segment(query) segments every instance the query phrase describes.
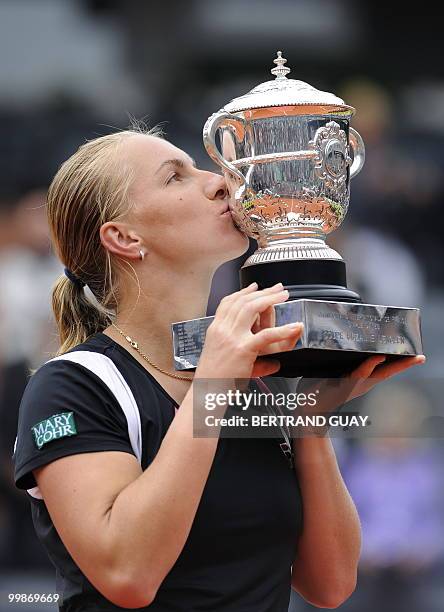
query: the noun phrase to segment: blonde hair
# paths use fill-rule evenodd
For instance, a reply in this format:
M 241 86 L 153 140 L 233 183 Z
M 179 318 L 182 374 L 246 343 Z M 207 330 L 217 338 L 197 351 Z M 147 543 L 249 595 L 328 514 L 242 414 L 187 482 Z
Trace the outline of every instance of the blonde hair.
M 133 175 L 131 169 L 118 156 L 118 150 L 122 142 L 130 136 L 139 133 L 161 137 L 161 131 L 157 128 L 146 130 L 139 125 L 131 129 L 99 137 L 84 144 L 60 167 L 49 188 L 47 199 L 47 214 L 51 237 L 55 252 L 66 267 L 87 285 L 95 300 L 90 299 L 80 285 L 71 281 L 63 274 L 53 286 L 52 306 L 60 338 L 60 347 L 56 355 L 64 353 L 110 325 L 118 304 L 119 294 L 117 271 L 122 270 L 125 262 L 111 256 L 101 243 L 99 231 L 103 223 L 116 220 L 126 214 L 131 208 L 129 193 Z

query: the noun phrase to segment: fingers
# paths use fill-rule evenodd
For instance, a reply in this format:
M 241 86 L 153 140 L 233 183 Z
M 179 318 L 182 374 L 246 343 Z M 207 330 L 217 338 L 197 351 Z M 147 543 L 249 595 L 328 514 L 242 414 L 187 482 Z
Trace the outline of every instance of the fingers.
M 248 302 L 249 301 L 256 299 L 259 297 L 275 293 L 279 291 L 281 291 L 285 290 L 284 287 L 282 283 L 278 283 L 274 285 L 258 291 L 254 293 L 250 293 L 246 296 L 244 301 Z
M 231 294 L 235 296 L 238 295 L 243 295 L 251 293 L 257 290 L 258 289 L 258 285 L 257 282 L 253 282 L 253 283 L 233 294 Z
M 418 355 L 420 356 L 404 357 L 400 358 L 395 361 L 388 363 L 382 366 L 377 367 L 374 372 L 374 376 L 379 380 L 385 380 L 410 368 L 416 365 L 421 365 L 425 363 L 426 359 L 425 355 Z
M 287 325 L 263 329 L 254 335 L 251 341 L 251 348 L 259 354 L 263 355 L 292 350 L 301 336 L 303 329 L 303 323 L 292 323 Z
M 252 333 L 256 333 L 266 328 L 270 327 L 274 327 L 276 323 L 276 314 L 273 305 L 264 310 L 262 313 L 258 313 L 251 329 Z
M 376 378 L 379 380 L 384 380 L 409 368 L 415 365 L 420 365 L 425 363 L 426 359 L 424 355 L 408 357 L 403 357 L 394 361 L 385 364 L 386 359 L 386 355 L 376 355 L 367 359 L 356 369 L 352 372 L 351 377 L 359 379 Z
M 233 318 L 243 309 L 246 303 L 257 299 L 267 295 L 271 295 L 283 290 L 283 286 L 281 282 L 271 287 L 258 291 L 257 283 L 253 283 L 242 290 L 224 297 L 221 301 L 216 311 L 216 316 L 219 318 L 229 316 Z
M 269 355 L 293 350 L 295 348 L 296 344 L 299 339 L 297 336 L 297 338 L 291 337 L 291 338 L 271 343 L 259 354 L 264 355 Z
M 256 377 L 268 376 L 273 374 L 279 371 L 281 365 L 278 359 L 274 359 L 266 358 L 258 358 L 255 362 L 253 368 L 251 376 Z
M 274 306 L 271 306 L 268 308 L 259 315 L 259 325 L 257 331 L 267 328 L 271 327 L 275 327 L 276 323 L 276 314 Z
M 224 310 L 224 307 L 236 301 L 240 297 L 257 291 L 258 286 L 257 283 L 251 283 L 250 285 L 234 293 L 225 296 L 222 299 L 217 310 Z
M 370 377 L 378 366 L 385 361 L 386 357 L 385 355 L 376 355 L 366 359 L 362 364 L 351 373 L 352 378 L 362 379 L 366 379 Z
M 257 291 L 258 287 L 257 283 L 255 282 L 248 286 L 232 294 L 225 296 L 221 301 L 217 310 L 224 310 L 224 306 L 226 306 L 236 301 L 239 297 L 247 295 Z
M 262 329 L 261 320 L 261 315 L 258 313 L 251 329 L 252 333 L 256 333 Z
M 237 304 L 236 307 L 235 320 L 234 325 L 251 328 L 258 313 L 263 313 L 268 309 L 276 304 L 281 303 L 287 300 L 289 296 L 288 290 L 274 290 L 276 291 L 258 294 L 254 296 L 249 296 L 242 301 L 242 303 Z

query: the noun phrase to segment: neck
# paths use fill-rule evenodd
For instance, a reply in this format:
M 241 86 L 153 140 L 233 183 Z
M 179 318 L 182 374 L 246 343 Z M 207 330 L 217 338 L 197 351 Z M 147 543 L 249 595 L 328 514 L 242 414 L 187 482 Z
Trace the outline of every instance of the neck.
M 192 270 L 168 271 L 167 274 L 163 268 L 162 273 L 151 272 L 149 277 L 138 272 L 140 283 L 140 295 L 134 279 L 125 290 L 125 298 L 119 309 L 115 323 L 123 332 L 137 342 L 141 350 L 146 353 L 155 364 L 169 371 L 174 373 L 173 347 L 171 331 L 171 323 L 205 316 L 210 291 L 213 272 L 208 272 L 199 274 Z

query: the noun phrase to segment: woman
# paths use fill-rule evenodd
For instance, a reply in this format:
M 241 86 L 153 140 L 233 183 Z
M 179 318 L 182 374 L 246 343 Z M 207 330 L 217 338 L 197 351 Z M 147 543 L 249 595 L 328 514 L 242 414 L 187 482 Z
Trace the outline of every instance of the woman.
M 192 426 L 193 375 L 174 373 L 170 322 L 204 316 L 213 273 L 219 265 L 246 252 L 248 239 L 234 227 L 228 209 L 228 195 L 223 177 L 196 168 L 188 155 L 154 133 L 145 134 L 128 131 L 99 138 L 82 146 L 59 170 L 48 192 L 48 215 L 54 248 L 66 267 L 54 290 L 53 305 L 61 340 L 60 356 L 44 364 L 30 380 L 21 405 L 15 460 L 17 485 L 30 491 L 35 528 L 56 568 L 65 611 L 147 607 L 151 611 L 287 611 L 291 586 L 315 606 L 336 607 L 353 592 L 360 546 L 359 518 L 341 478 L 329 439 L 300 439 L 295 446 L 295 468 L 291 470 L 275 439 L 194 438 Z M 222 300 L 207 336 L 195 378 L 218 378 L 222 389 L 229 379 L 257 377 L 277 372 L 279 363 L 259 356 L 293 348 L 302 326 L 266 327 L 273 305 L 289 298 L 280 285 L 262 290 L 253 285 Z M 367 378 L 381 360 L 374 358 L 362 370 Z M 402 368 L 421 360 L 409 359 Z

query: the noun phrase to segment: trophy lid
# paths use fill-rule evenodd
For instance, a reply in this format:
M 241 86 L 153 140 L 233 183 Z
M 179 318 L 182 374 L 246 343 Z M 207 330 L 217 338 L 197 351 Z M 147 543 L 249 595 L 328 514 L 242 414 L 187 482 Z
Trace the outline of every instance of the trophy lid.
M 306 106 L 328 107 L 329 111 L 336 110 L 351 116 L 356 111 L 353 107 L 346 105 L 344 101 L 332 93 L 321 91 L 302 81 L 293 79 L 288 79 L 286 75 L 291 71 L 285 64 L 287 60 L 282 57 L 282 51 L 277 51 L 277 58 L 272 61 L 277 65 L 270 71 L 277 78 L 262 83 L 253 88 L 250 92 L 234 99 L 224 106 L 224 110 L 228 112 L 237 112 L 252 109 L 283 106 Z

